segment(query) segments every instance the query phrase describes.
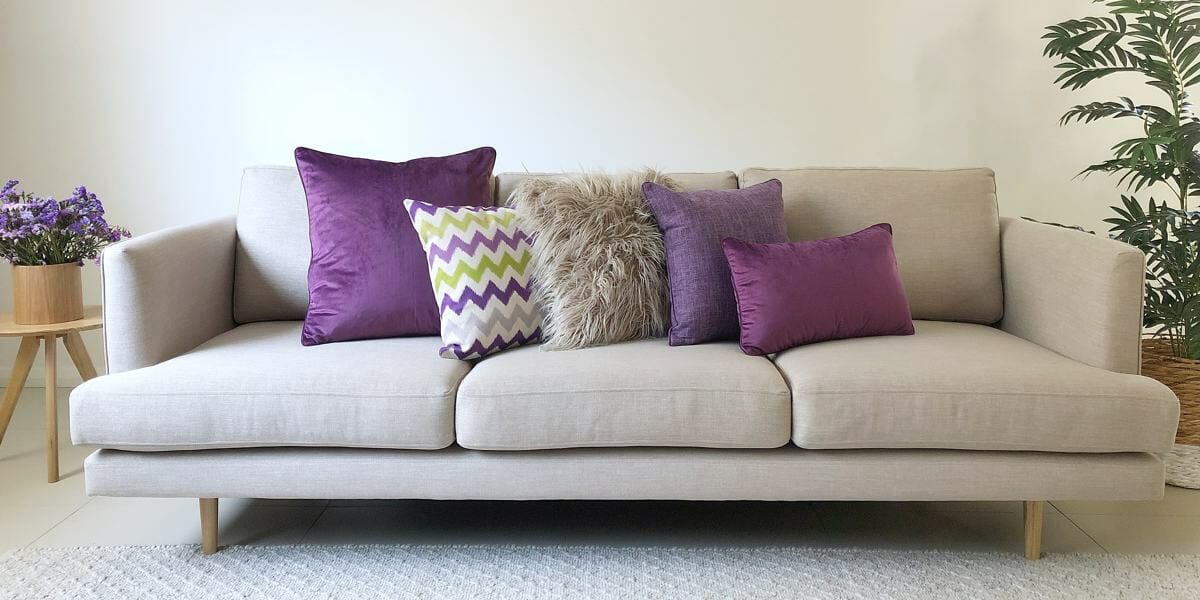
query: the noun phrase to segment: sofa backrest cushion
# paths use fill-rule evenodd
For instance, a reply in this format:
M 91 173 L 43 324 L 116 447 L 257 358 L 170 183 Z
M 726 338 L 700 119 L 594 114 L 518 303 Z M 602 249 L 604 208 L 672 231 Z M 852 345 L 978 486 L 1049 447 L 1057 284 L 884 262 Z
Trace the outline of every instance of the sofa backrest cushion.
M 235 322 L 242 323 L 259 321 L 304 319 L 308 304 L 307 272 L 311 256 L 306 198 L 297 169 L 293 166 L 258 166 L 244 169 L 237 218 L 237 242 L 235 255 L 233 311 Z
M 311 256 L 306 198 L 296 168 L 292 166 L 257 166 L 244 169 L 237 219 L 237 240 L 234 274 L 234 320 L 239 323 L 279 320 L 299 320 L 304 318 L 308 304 L 307 272 Z M 712 173 L 669 173 L 687 189 L 734 189 L 739 185 L 736 174 L 727 171 Z M 508 173 L 496 175 L 493 183 L 501 206 L 520 180 L 541 173 Z
M 773 169 L 751 168 L 743 172 L 739 185 L 746 187 L 777 177 L 782 183 L 788 233 L 793 242 L 842 236 L 885 221 L 893 226 L 895 251 L 914 319 L 994 323 L 1002 317 L 1003 303 L 998 214 L 994 174 L 990 169 L 928 170 L 886 169 Z
M 720 172 L 694 173 L 664 173 L 681 185 L 684 190 L 725 189 L 738 189 L 738 179 L 736 173 L 729 171 Z M 495 176 L 495 204 L 499 206 L 506 205 L 509 197 L 518 184 L 523 180 L 533 177 L 553 176 L 557 173 L 531 172 L 501 173 Z

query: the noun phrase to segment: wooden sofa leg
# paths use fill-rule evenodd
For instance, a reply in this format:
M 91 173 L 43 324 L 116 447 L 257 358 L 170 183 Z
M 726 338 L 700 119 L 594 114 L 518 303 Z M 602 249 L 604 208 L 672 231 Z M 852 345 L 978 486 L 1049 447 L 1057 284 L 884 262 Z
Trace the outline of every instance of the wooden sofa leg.
M 1029 560 L 1038 560 L 1041 556 L 1041 544 L 1043 520 L 1044 501 L 1024 501 L 1024 527 L 1025 557 Z
M 209 555 L 216 553 L 218 549 L 218 499 L 214 498 L 199 498 L 202 544 L 202 554 Z

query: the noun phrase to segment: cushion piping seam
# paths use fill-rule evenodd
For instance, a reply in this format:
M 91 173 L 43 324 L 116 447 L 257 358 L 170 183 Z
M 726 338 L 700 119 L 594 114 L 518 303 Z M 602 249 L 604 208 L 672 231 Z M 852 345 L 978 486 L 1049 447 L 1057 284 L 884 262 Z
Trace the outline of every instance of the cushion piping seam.
M 1006 447 L 1000 449 L 933 446 L 928 445 L 899 447 L 891 446 L 844 446 L 827 443 L 824 447 L 814 448 L 797 445 L 803 449 L 816 451 L 825 450 L 916 450 L 920 449 L 939 450 L 1002 452 L 1027 451 L 1032 452 L 1073 453 L 1099 454 L 1132 452 L 1153 453 L 1168 451 L 1163 449 L 1151 450 L 1106 449 L 1098 450 L 1102 446 L 1064 445 L 1058 445 L 1059 449 L 1049 450 L 1042 448 L 1034 448 L 1029 445 L 999 440 L 976 440 L 969 443 L 976 444 L 986 444 Z M 931 442 L 915 440 L 878 440 L 873 442 L 869 441 L 845 442 L 853 444 L 885 443 L 892 444 L 927 444 L 934 443 L 943 444 L 956 442 Z M 796 440 L 794 433 L 792 440 Z
M 447 393 L 423 395 L 403 394 L 354 394 L 313 392 L 309 393 L 301 392 L 279 392 L 275 391 L 253 392 L 171 392 L 155 393 L 135 392 L 131 393 L 119 392 L 106 392 L 97 395 L 102 397 L 96 401 L 102 401 L 104 396 L 118 396 L 124 398 L 186 397 L 209 398 L 267 396 L 306 397 L 314 396 L 340 398 L 383 399 L 398 398 L 429 399 L 455 399 L 455 393 Z M 80 400 L 87 400 L 86 396 Z
M 662 441 L 642 440 L 603 442 L 553 442 L 548 445 L 489 445 L 485 446 L 472 444 L 464 447 L 470 450 L 485 451 L 526 451 L 587 448 L 638 447 L 661 448 L 697 448 L 720 449 L 772 449 L 784 447 L 792 441 L 790 437 L 782 443 L 769 446 L 757 445 L 736 445 L 732 442 L 724 441 L 717 442 L 701 440 L 672 443 Z M 461 440 L 457 440 L 461 446 Z
M 574 394 L 593 394 L 617 392 L 625 393 L 632 392 L 710 392 L 719 394 L 752 395 L 790 396 L 790 391 L 766 391 L 728 390 L 708 388 L 597 388 L 599 389 L 567 390 L 548 392 L 498 392 L 475 395 L 469 393 L 464 395 L 460 390 L 458 396 L 459 400 L 485 399 L 495 397 L 544 396 L 560 396 Z
M 801 393 L 809 395 L 840 395 L 863 394 L 884 394 L 888 395 L 911 394 L 960 396 L 968 396 L 981 398 L 999 396 L 1026 397 L 1062 397 L 1120 399 L 1142 402 L 1151 400 L 1151 398 L 1128 394 L 1106 394 L 1055 392 L 971 392 L 916 390 L 907 391 L 899 390 L 879 390 L 875 389 L 818 391 L 792 388 L 792 394 Z
M 114 447 L 146 447 L 177 448 L 188 447 L 183 451 L 256 449 L 280 447 L 299 448 L 342 448 L 396 450 L 442 450 L 457 441 L 452 436 L 448 444 L 420 446 L 370 443 L 360 442 L 349 442 L 275 441 L 265 442 L 246 440 L 222 440 L 191 443 L 187 442 L 80 442 L 80 444 L 98 446 L 104 449 L 117 449 Z

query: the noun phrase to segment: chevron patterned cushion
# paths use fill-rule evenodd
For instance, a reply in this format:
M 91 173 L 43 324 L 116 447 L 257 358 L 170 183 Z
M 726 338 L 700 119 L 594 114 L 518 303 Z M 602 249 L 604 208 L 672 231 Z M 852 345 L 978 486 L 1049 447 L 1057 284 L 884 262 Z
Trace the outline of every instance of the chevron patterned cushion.
M 442 347 L 439 354 L 445 358 L 474 359 L 512 347 L 541 341 L 542 314 L 531 299 L 530 274 L 531 240 L 516 224 L 515 211 L 509 208 L 443 207 L 407 199 L 405 205 L 426 253 L 432 285 L 440 310 Z

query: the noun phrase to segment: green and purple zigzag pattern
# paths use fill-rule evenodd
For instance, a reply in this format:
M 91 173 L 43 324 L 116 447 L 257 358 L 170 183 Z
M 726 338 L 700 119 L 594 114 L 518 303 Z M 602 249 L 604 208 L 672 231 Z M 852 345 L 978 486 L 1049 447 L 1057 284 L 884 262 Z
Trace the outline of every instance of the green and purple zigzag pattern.
M 431 280 L 440 309 L 442 347 L 439 354 L 445 358 L 474 359 L 509 348 L 540 341 L 542 316 L 532 299 L 530 268 L 532 243 L 529 237 L 517 227 L 515 212 L 510 208 L 442 207 L 407 199 L 405 206 L 426 252 Z

